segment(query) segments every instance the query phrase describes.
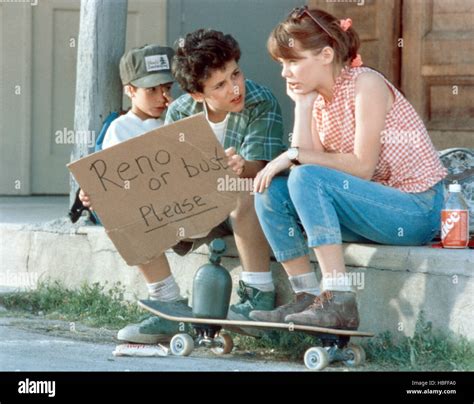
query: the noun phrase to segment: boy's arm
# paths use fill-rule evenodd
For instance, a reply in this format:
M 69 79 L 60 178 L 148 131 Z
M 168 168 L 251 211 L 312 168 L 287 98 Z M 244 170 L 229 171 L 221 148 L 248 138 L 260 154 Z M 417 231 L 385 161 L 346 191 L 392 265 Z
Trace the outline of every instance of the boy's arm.
M 241 175 L 239 176 L 242 178 L 255 178 L 259 171 L 260 171 L 264 168 L 267 163 L 267 161 L 256 160 L 254 161 L 246 160 L 244 165 L 244 169 Z
M 244 139 L 240 149 L 240 155 L 249 162 L 258 162 L 264 165 L 282 153 L 286 148 L 283 143 L 283 126 L 281 113 L 281 109 L 276 99 L 262 101 L 254 106 L 251 117 L 246 129 Z

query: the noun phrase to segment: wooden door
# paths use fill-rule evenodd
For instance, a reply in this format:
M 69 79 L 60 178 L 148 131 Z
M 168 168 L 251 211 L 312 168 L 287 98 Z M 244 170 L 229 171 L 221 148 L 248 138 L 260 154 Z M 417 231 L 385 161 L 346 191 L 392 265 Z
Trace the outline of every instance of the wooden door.
M 474 2 L 470 0 L 412 0 L 403 2 L 404 45 L 402 49 L 402 86 L 407 97 L 421 115 L 428 128 L 431 137 L 437 149 L 452 147 L 467 147 L 474 148 Z
M 33 194 L 67 194 L 69 189 L 69 173 L 66 168 L 73 145 L 73 125 L 76 78 L 76 65 L 77 41 L 80 12 L 80 0 L 45 0 L 37 7 L 32 7 L 33 19 L 33 60 L 31 64 L 33 71 L 33 86 L 32 107 L 33 113 L 32 136 L 32 159 L 31 174 Z M 148 43 L 166 43 L 166 0 L 129 0 L 128 7 L 127 28 L 126 49 Z M 21 121 L 21 116 L 15 117 L 15 121 Z M 92 142 L 96 139 L 91 135 L 89 140 Z
M 360 54 L 365 65 L 372 67 L 384 73 L 388 79 L 398 87 L 400 86 L 400 72 L 401 50 L 399 41 L 400 35 L 401 0 L 364 0 L 340 2 L 336 1 L 320 0 L 308 0 L 308 6 L 325 10 L 340 19 L 351 18 L 353 22 L 353 26 L 360 36 L 361 44 Z

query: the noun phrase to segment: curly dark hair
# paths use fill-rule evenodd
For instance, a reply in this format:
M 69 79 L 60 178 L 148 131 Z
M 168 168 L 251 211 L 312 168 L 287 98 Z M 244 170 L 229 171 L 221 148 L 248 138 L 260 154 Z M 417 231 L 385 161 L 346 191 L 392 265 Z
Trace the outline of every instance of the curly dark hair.
M 240 48 L 238 43 L 231 35 L 222 33 L 223 32 L 207 29 L 199 29 L 191 33 L 187 34 L 185 38 L 177 41 L 176 52 L 172 64 L 172 72 L 176 80 L 184 91 L 190 93 L 203 92 L 204 88 L 203 83 L 212 75 L 213 71 L 224 69 L 226 64 L 232 60 L 239 61 L 241 54 Z

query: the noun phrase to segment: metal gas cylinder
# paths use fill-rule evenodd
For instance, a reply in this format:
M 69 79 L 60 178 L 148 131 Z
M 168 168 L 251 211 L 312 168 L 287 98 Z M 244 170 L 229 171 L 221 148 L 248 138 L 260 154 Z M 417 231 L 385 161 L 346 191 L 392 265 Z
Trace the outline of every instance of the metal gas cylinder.
M 210 318 L 223 319 L 227 317 L 232 287 L 232 280 L 230 275 L 226 269 L 220 265 L 221 258 L 226 249 L 225 241 L 221 239 L 214 239 L 209 246 L 210 253 L 209 256 L 209 262 L 199 268 L 194 277 L 193 284 L 193 295 L 192 304 L 193 316 L 201 318 Z

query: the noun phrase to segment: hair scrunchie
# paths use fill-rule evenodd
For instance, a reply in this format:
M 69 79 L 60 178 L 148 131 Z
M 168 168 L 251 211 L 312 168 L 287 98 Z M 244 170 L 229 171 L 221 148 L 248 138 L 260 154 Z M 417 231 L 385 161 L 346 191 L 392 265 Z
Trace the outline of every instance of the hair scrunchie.
M 356 58 L 353 59 L 351 63 L 351 67 L 359 67 L 363 65 L 363 62 L 360 54 L 357 54 Z
M 352 26 L 352 20 L 349 18 L 345 19 L 341 19 L 340 21 L 340 25 L 341 29 L 345 32 Z

